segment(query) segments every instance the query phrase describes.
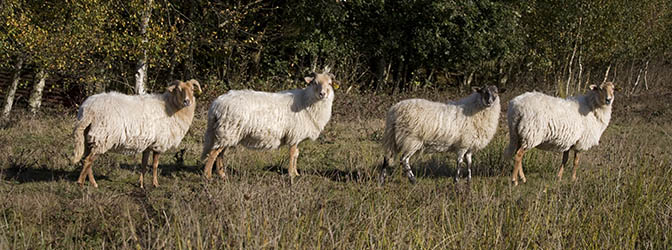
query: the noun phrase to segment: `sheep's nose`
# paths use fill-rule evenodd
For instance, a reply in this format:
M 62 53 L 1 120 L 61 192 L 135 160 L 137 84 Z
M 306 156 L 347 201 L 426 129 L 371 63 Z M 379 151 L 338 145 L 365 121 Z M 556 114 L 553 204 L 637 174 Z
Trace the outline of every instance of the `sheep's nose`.
M 325 93 L 323 92 L 321 92 L 318 94 L 319 98 L 324 98 L 325 97 Z
M 605 102 L 607 103 L 605 104 L 609 104 L 607 105 L 611 104 L 612 100 L 612 98 L 606 98 Z
M 190 101 L 187 99 L 188 100 L 184 100 L 183 103 L 184 107 L 188 107 L 190 105 Z

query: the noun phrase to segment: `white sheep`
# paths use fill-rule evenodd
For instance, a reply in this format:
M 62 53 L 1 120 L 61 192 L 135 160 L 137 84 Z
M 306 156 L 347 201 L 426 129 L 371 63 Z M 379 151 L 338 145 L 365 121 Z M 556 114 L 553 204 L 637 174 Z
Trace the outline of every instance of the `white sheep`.
M 522 168 L 522 157 L 527 150 L 534 148 L 550 151 L 563 152 L 562 164 L 557 176 L 561 179 L 568 157 L 570 149 L 574 151 L 574 166 L 572 179 L 576 181 L 576 172 L 579 161 L 579 153 L 599 144 L 600 137 L 610 122 L 612 105 L 614 98 L 614 84 L 609 81 L 598 86 L 592 84 L 588 93 L 584 95 L 572 97 L 565 99 L 553 97 L 537 92 L 528 92 L 516 97 L 509 102 L 507 117 L 510 140 L 509 144 L 504 153 L 504 158 L 509 159 L 515 154 L 512 182 L 517 186 L 519 175 L 523 182 L 527 181 Z
M 207 179 L 211 178 L 212 166 L 217 158 L 217 173 L 224 179 L 223 160 L 224 151 L 228 148 L 240 145 L 252 149 L 275 149 L 282 145 L 289 145 L 290 162 L 288 170 L 291 182 L 298 174 L 296 164 L 299 152 L 297 144 L 306 139 L 315 140 L 320 134 L 331 117 L 332 105 L 334 98 L 332 83 L 334 76 L 327 67 L 323 73 L 319 74 L 314 73 L 304 79 L 309 85 L 305 88 L 272 93 L 248 90 L 232 91 L 218 97 L 211 105 L 208 112 L 208 124 L 204 139 L 202 159 L 207 159 L 205 163 L 204 174 Z
M 192 122 L 196 103 L 193 93 L 194 85 L 201 91 L 199 82 L 193 79 L 187 82 L 175 81 L 169 85 L 164 94 L 133 95 L 131 96 L 114 92 L 97 94 L 87 98 L 79 108 L 74 131 L 75 144 L 72 162 L 77 164 L 84 154 L 83 168 L 77 181 L 82 187 L 87 176 L 94 187 L 98 186 L 92 173 L 92 164 L 97 155 L 110 151 L 126 153 L 137 153 L 142 152 L 142 169 L 139 181 L 143 188 L 143 173 L 146 168 L 151 151 L 153 154 L 153 185 L 158 187 L 157 171 L 159 155 L 167 150 L 178 146 L 188 130 Z
M 472 154 L 486 146 L 492 139 L 496 131 L 501 110 L 498 90 L 496 86 L 485 86 L 481 88 L 474 88 L 475 93 L 455 102 L 442 103 L 419 99 L 404 100 L 391 107 L 387 114 L 385 133 L 383 137 L 383 146 L 385 151 L 384 160 L 381 170 L 380 183 L 384 183 L 388 166 L 393 166 L 395 157 L 401 153 L 401 159 L 405 172 L 411 183 L 415 183 L 416 179 L 410 167 L 409 160 L 414 153 L 423 150 L 430 152 L 442 152 L 447 151 L 456 152 L 457 158 L 455 182 L 459 178 L 460 166 L 466 156 L 468 172 L 468 180 L 471 179 Z M 501 93 L 506 90 L 502 88 Z

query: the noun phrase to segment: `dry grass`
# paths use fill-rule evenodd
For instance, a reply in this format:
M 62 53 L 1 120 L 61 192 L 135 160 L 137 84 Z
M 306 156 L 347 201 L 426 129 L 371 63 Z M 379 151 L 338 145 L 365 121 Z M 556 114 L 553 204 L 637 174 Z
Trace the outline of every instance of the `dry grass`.
M 373 179 L 382 158 L 379 143 L 383 127 L 383 111 L 401 97 L 338 95 L 334 118 L 318 141 L 302 143 L 298 165 L 302 177 L 291 187 L 286 174 L 287 148 L 266 152 L 239 150 L 228 157 L 228 181 L 206 181 L 201 177 L 200 142 L 205 125 L 203 108 L 181 147 L 187 149 L 184 164 L 178 164 L 171 153 L 161 157 L 160 188 L 139 189 L 134 169 L 140 157 L 109 154 L 99 157 L 93 169 L 101 188 L 79 187 L 74 182 L 81 169 L 66 162 L 72 148 L 71 134 L 73 114 L 49 114 L 37 119 L 19 119 L 0 129 L 0 249 L 123 248 L 163 249 L 258 248 L 356 249 L 415 248 L 431 249 L 462 248 L 666 248 L 672 237 L 672 170 L 668 147 L 672 141 L 669 105 L 661 100 L 670 93 L 655 92 L 647 96 L 622 97 L 616 100 L 614 119 L 602 138 L 601 145 L 585 154 L 578 173 L 579 182 L 555 181 L 561 155 L 534 150 L 523 161 L 529 182 L 518 187 L 510 187 L 511 164 L 502 160 L 500 155 L 507 142 L 504 123 L 492 144 L 476 156 L 473 183 L 453 183 L 454 158 L 452 154 L 419 155 L 411 161 L 420 182 L 411 186 L 398 169 L 382 188 Z M 438 94 L 423 94 L 437 101 L 448 97 Z

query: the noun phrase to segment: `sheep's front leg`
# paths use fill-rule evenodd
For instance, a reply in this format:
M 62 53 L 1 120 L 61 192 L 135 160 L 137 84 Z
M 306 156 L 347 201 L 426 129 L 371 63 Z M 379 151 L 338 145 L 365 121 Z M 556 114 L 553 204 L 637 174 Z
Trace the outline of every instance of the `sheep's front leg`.
M 141 188 L 144 188 L 144 173 L 146 172 L 149 159 L 151 151 L 150 150 L 146 150 L 142 152 L 142 156 L 141 167 L 140 171 L 139 184 Z
M 562 161 L 562 163 L 559 171 L 557 175 L 558 176 L 558 180 L 562 180 L 562 179 L 564 168 L 565 167 L 568 160 L 569 154 L 569 150 L 563 152 Z
M 412 185 L 417 183 L 417 182 L 416 178 L 413 173 L 409 162 L 410 158 L 412 154 L 407 154 L 409 155 L 404 155 L 401 160 L 403 162 L 403 166 L 407 176 Z
M 211 179 L 212 172 L 212 168 L 215 161 L 224 148 L 216 148 L 218 149 L 213 149 L 208 153 L 204 169 L 204 175 L 206 179 Z
M 154 151 L 152 155 L 153 155 L 153 178 L 152 183 L 154 187 L 158 187 L 159 186 L 158 181 L 158 176 L 157 172 L 159 160 L 159 155 L 161 154 L 155 151 Z
M 574 151 L 574 165 L 573 170 L 572 181 L 576 181 L 577 177 L 576 176 L 576 171 L 578 167 L 579 163 L 579 153 L 578 151 Z
M 298 144 L 295 144 L 290 147 L 289 155 L 290 153 L 290 158 L 289 167 L 288 171 L 290 176 L 290 182 L 294 183 L 293 182 L 294 177 L 299 176 L 297 169 L 297 166 L 296 166 L 299 153 Z
M 514 160 L 514 166 L 512 176 L 512 181 L 515 187 L 516 186 L 518 185 L 518 176 L 520 175 L 521 178 L 524 184 L 526 181 L 523 171 L 522 170 L 522 159 L 525 152 L 525 148 L 519 148 L 516 153 Z

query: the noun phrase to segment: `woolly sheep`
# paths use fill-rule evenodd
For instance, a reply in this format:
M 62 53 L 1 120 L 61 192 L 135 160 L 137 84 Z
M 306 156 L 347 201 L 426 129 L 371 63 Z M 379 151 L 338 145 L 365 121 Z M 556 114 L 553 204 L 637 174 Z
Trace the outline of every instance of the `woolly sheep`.
M 572 179 L 576 181 L 576 172 L 579 161 L 579 153 L 599 144 L 600 137 L 608 125 L 610 120 L 615 88 L 613 82 L 606 82 L 599 86 L 591 85 L 588 94 L 563 99 L 536 92 L 528 92 L 516 97 L 509 102 L 507 117 L 510 140 L 509 144 L 504 154 L 505 158 L 510 159 L 515 153 L 514 166 L 512 177 L 513 185 L 518 185 L 518 176 L 526 183 L 526 179 L 522 167 L 522 157 L 527 150 L 534 148 L 550 151 L 563 152 L 562 164 L 557 176 L 561 180 L 570 150 L 574 150 L 574 165 Z
M 459 179 L 460 167 L 466 157 L 468 172 L 468 180 L 471 179 L 472 154 L 486 146 L 492 139 L 496 131 L 501 110 L 500 106 L 499 93 L 503 93 L 505 89 L 499 92 L 496 86 L 486 86 L 479 88 L 474 88 L 475 93 L 455 102 L 442 103 L 419 99 L 404 100 L 391 107 L 387 114 L 386 126 L 383 138 L 383 145 L 385 153 L 384 160 L 381 170 L 380 183 L 384 183 L 387 173 L 387 167 L 394 165 L 394 158 L 401 152 L 401 162 L 411 183 L 415 183 L 416 179 L 411 169 L 409 162 L 410 157 L 418 151 L 439 152 L 449 151 L 457 153 L 457 157 L 455 182 Z
M 221 178 L 226 179 L 223 167 L 223 157 L 225 149 L 239 145 L 252 149 L 275 149 L 283 145 L 290 145 L 289 155 L 290 159 L 288 170 L 291 182 L 298 175 L 296 164 L 299 152 L 298 144 L 307 138 L 314 140 L 318 137 L 331 117 L 332 105 L 334 98 L 332 83 L 334 76 L 327 67 L 323 73 L 319 74 L 314 73 L 310 76 L 304 78 L 305 82 L 309 84 L 306 88 L 290 90 L 274 93 L 262 92 L 249 90 L 231 91 L 218 97 L 211 105 L 208 112 L 208 124 L 204 139 L 203 152 L 201 158 L 206 159 L 205 163 L 204 174 L 207 179 L 211 178 L 212 167 L 216 159 L 217 171 Z
M 92 164 L 97 155 L 112 151 L 132 154 L 142 152 L 142 169 L 139 181 L 143 188 L 143 173 L 146 168 L 150 154 L 153 153 L 153 186 L 158 187 L 157 171 L 159 155 L 167 150 L 178 146 L 188 130 L 192 122 L 196 103 L 193 93 L 194 85 L 201 91 L 199 82 L 193 79 L 187 82 L 175 81 L 169 85 L 163 94 L 139 95 L 131 96 L 114 92 L 97 94 L 87 98 L 79 108 L 74 130 L 75 146 L 72 162 L 77 164 L 84 154 L 83 167 L 77 182 L 82 187 L 87 176 L 94 187 L 98 186 L 92 173 Z

